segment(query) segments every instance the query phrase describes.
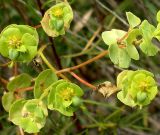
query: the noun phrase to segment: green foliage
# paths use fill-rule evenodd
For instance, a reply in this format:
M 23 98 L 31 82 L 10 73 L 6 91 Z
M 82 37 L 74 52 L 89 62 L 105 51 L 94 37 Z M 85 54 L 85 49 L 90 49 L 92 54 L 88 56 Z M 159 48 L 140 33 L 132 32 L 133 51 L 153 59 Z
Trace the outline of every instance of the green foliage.
M 34 91 L 34 95 L 35 99 L 28 100 L 22 99 L 24 98 L 18 99 L 16 99 L 15 95 L 17 91 L 16 90 L 28 87 L 31 83 L 31 79 L 32 79 L 29 75 L 25 74 L 22 74 L 16 77 L 8 83 L 7 87 L 10 92 L 5 93 L 2 98 L 2 103 L 5 110 L 9 112 L 9 118 L 14 124 L 19 126 L 25 130 L 23 131 L 30 133 L 34 133 L 39 132 L 39 131 L 45 124 L 47 115 L 48 115 L 47 111 L 47 107 L 52 110 L 56 110 L 63 114 L 64 115 L 68 116 L 72 116 L 73 114 L 81 104 L 82 103 L 80 98 L 83 94 L 83 92 L 81 88 L 75 84 L 68 82 L 64 80 L 58 80 L 57 76 L 56 75 L 51 69 L 46 69 L 48 70 L 45 70 L 39 74 L 35 81 Z M 43 99 L 45 98 L 46 100 Z
M 127 19 L 129 23 L 131 29 L 132 28 L 133 28 L 137 26 L 141 23 L 141 20 L 136 16 L 132 13 L 130 12 L 126 12 Z
M 135 39 L 139 36 L 141 36 L 141 33 L 139 29 L 134 29 L 130 31 L 128 36 L 126 40 L 126 48 L 128 53 L 130 57 L 131 58 L 135 60 L 139 60 L 139 54 L 135 46 Z
M 62 114 L 62 125 L 67 118 L 65 116 L 72 116 L 75 111 L 79 108 L 93 121 L 96 123 L 89 127 L 97 127 L 101 130 L 115 127 L 119 127 L 122 122 L 117 126 L 117 119 L 112 124 L 108 123 L 112 117 L 118 116 L 120 119 L 120 113 L 123 108 L 112 106 L 106 103 L 100 103 L 96 101 L 84 100 L 81 99 L 84 93 L 82 89 L 77 85 L 66 80 L 59 80 L 56 74 L 50 69 L 45 70 L 45 66 L 42 65 L 43 71 L 34 79 L 27 74 L 21 74 L 10 80 L 7 86 L 7 90 L 2 97 L 2 104 L 4 108 L 9 114 L 9 120 L 13 123 L 21 128 L 28 133 L 38 133 L 47 121 L 48 111 L 47 109 L 56 111 Z M 113 29 L 102 33 L 102 40 L 108 45 L 109 57 L 114 64 L 122 68 L 128 68 L 132 59 L 139 60 L 139 53 L 137 47 L 139 47 L 146 56 L 155 56 L 159 50 L 154 43 L 152 39 L 157 38 L 160 42 L 160 10 L 157 14 L 157 26 L 154 26 L 146 20 L 142 21 L 136 16 L 130 12 L 125 13 L 129 24 L 129 28 L 127 32 L 119 29 Z M 158 91 L 157 85 L 153 74 L 144 70 L 130 71 L 132 70 L 124 70 L 117 76 L 117 87 L 108 81 L 100 85 L 101 87 L 95 89 L 106 97 L 108 97 L 119 90 L 117 97 L 122 103 L 131 107 L 140 106 L 140 108 L 149 104 L 155 97 Z M 13 24 L 6 27 L 0 34 L 0 53 L 5 57 L 11 59 L 11 66 L 16 62 L 29 62 L 36 56 L 39 38 L 36 29 L 27 25 L 19 25 Z M 73 11 L 69 4 L 70 3 L 60 1 L 55 5 L 46 11 L 42 19 L 41 24 L 43 29 L 47 34 L 48 36 L 57 37 L 64 34 L 68 30 L 73 19 Z M 94 118 L 84 105 L 83 103 L 90 103 L 111 108 L 119 109 L 106 117 L 102 122 L 99 116 L 98 119 Z M 33 12 L 36 18 L 35 20 L 39 20 L 40 16 L 37 18 L 37 11 L 31 6 L 36 2 L 28 1 L 20 1 L 27 6 Z M 30 86 L 32 84 L 34 84 L 34 88 L 33 95 L 29 96 L 23 91 L 18 91 Z M 56 131 L 59 125 L 54 122 L 56 115 L 50 120 L 54 123 L 50 125 Z M 50 1 L 46 1 L 42 7 L 39 7 L 42 11 L 47 4 L 53 2 L 52 0 Z M 65 133 L 66 128 L 68 128 L 69 122 L 60 133 L 61 134 Z M 77 55 L 86 54 L 90 49 L 83 51 Z M 46 37 L 41 32 L 42 36 L 46 41 Z M 94 38 L 91 38 L 91 42 L 87 42 L 90 44 Z M 31 84 L 31 80 L 36 82 Z M 78 23 L 77 27 L 81 27 Z M 64 40 L 68 40 L 67 36 Z M 81 36 L 77 35 L 82 40 Z M 87 1 L 81 1 L 85 3 Z M 97 110 L 96 113 L 100 113 Z M 58 116 L 57 119 L 60 121 Z M 66 48 L 63 48 L 64 51 Z M 46 60 L 42 59 L 46 62 Z M 79 122 L 85 121 L 83 120 Z M 88 14 L 84 18 L 84 19 Z
M 143 52 L 144 53 L 148 56 L 152 56 L 156 55 L 158 51 L 158 47 L 155 46 L 152 42 L 153 36 L 154 38 L 154 33 L 156 29 L 153 25 L 152 25 L 146 20 L 144 20 L 141 25 L 140 28 L 140 29 L 142 33 L 143 37 L 142 44 L 141 42 L 140 47 Z
M 46 11 L 46 12 L 41 22 L 42 26 L 44 30 L 48 35 L 52 37 L 56 37 L 60 35 L 64 35 L 66 30 L 69 29 L 71 21 L 72 21 L 73 17 L 73 12 L 70 6 L 67 2 L 62 2 L 60 3 L 59 3 L 55 5 Z
M 125 31 L 116 29 L 112 29 L 111 31 L 106 31 L 102 33 L 102 38 L 105 43 L 110 46 L 116 44 L 117 44 L 117 39 L 119 39 L 125 35 L 127 33 Z
M 32 84 L 31 83 L 32 77 L 27 74 L 23 73 L 24 74 L 19 75 L 14 78 L 7 84 L 7 89 L 10 91 L 6 93 L 5 92 L 2 98 L 2 104 L 5 110 L 8 112 L 10 108 L 14 101 L 16 101 L 16 99 L 15 94 L 16 90 L 28 87 Z
M 13 92 L 9 92 L 5 93 L 2 97 L 2 104 L 4 109 L 8 112 L 9 112 L 11 106 L 16 99 Z
M 124 36 L 126 33 L 125 31 L 113 29 L 111 31 L 107 31 L 102 33 L 102 37 L 104 41 L 108 46 L 109 44 L 109 56 L 112 62 L 120 67 L 125 68 L 127 68 L 129 65 L 131 60 L 127 51 L 127 49 L 125 49 L 119 48 L 119 43 L 118 45 L 117 39 L 119 39 L 119 38 Z
M 42 94 L 43 94 L 45 89 L 46 89 L 53 83 L 58 80 L 58 79 L 56 75 L 51 69 L 46 69 L 48 70 L 45 70 L 39 74 L 35 81 L 34 90 L 34 97 L 36 98 L 40 98 Z
M 27 87 L 31 85 L 31 81 L 32 77 L 27 74 L 23 73 L 23 74 L 17 76 L 12 80 L 8 83 L 7 88 L 8 90 L 12 92 L 16 90 L 17 89 L 23 88 Z
M 20 99 L 13 103 L 10 109 L 9 114 L 9 118 L 14 124 L 19 126 L 23 128 L 25 132 L 32 133 L 40 132 L 38 131 L 44 126 L 46 121 L 46 117 L 48 114 L 47 108 L 46 107 L 43 103 L 43 102 L 37 99 L 29 100 Z
M 38 39 L 38 34 L 34 28 L 27 25 L 19 25 L 13 24 L 8 26 L 1 32 L 0 37 L 0 52 L 3 56 L 8 58 L 14 61 L 23 62 L 29 62 L 34 58 L 37 53 Z
M 73 112 L 75 111 L 75 106 L 77 106 L 81 103 L 80 102 L 78 97 L 80 97 L 84 94 L 83 93 L 82 89 L 78 86 L 72 83 L 64 81 L 65 80 L 61 80 L 57 82 L 55 82 L 52 86 L 52 87 L 48 96 L 48 108 L 52 110 L 56 110 L 67 116 L 73 116 Z
M 159 24 L 160 22 L 160 11 L 158 11 L 157 16 L 157 20 Z
M 131 60 L 129 55 L 126 49 L 119 48 L 117 44 L 109 46 L 109 55 L 112 62 L 120 67 L 125 68 L 129 67 L 130 62 Z
M 158 92 L 157 87 L 157 85 L 153 77 L 155 76 L 151 73 L 147 71 L 143 70 L 139 70 L 135 71 L 125 70 L 118 75 L 117 80 L 117 87 L 122 90 L 119 92 L 118 92 L 117 96 L 120 101 L 129 106 L 133 107 L 137 105 L 141 107 L 146 105 L 150 104 L 150 103 L 155 97 Z
M 130 12 L 127 12 L 126 15 L 127 15 L 127 19 L 129 23 L 130 27 L 128 31 L 128 32 L 116 29 L 112 29 L 111 31 L 106 31 L 102 33 L 102 38 L 104 42 L 108 45 L 109 45 L 109 55 L 112 62 L 122 68 L 128 68 L 132 59 L 137 60 L 139 60 L 139 54 L 136 48 L 138 46 L 140 46 L 140 48 L 144 54 L 145 54 L 148 56 L 154 56 L 158 53 L 159 49 L 158 48 L 153 42 L 153 38 L 158 38 L 156 39 L 160 40 L 160 30 L 159 32 L 160 25 L 158 24 L 156 29 L 153 25 L 152 25 L 146 20 L 144 20 L 141 24 L 141 20 L 136 16 Z M 157 19 L 158 21 L 159 12 L 157 15 Z

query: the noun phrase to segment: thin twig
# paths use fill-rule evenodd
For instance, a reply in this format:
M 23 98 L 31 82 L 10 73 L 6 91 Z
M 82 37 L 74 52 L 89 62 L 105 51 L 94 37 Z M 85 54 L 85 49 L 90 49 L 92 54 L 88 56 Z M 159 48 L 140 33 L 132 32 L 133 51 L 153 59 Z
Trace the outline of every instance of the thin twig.
M 18 73 L 18 65 L 15 61 L 13 68 L 13 76 L 16 76 Z
M 62 67 L 60 59 L 56 51 L 55 45 L 52 37 L 48 37 L 49 40 L 52 45 L 52 47 L 51 45 L 52 49 L 55 61 L 56 61 L 56 66 L 57 64 L 58 69 L 62 69 Z M 38 6 L 40 11 L 43 17 L 44 13 L 45 15 L 45 11 L 42 7 L 42 4 L 40 0 L 37 0 Z
M 19 129 L 20 135 L 25 135 L 22 128 L 20 126 Z
M 86 61 L 85 62 L 75 66 L 64 69 L 61 70 L 56 72 L 56 74 L 58 74 L 72 71 L 82 67 L 95 61 L 103 57 L 108 54 L 108 50 L 106 50 L 102 52 L 98 55 L 94 57 L 93 58 Z
M 96 0 L 97 3 L 102 7 L 112 14 L 120 21 L 124 24 L 124 25 L 129 26 L 127 22 L 123 19 L 122 20 L 122 16 L 121 18 L 118 14 L 107 7 L 101 2 L 99 1 L 101 0 Z
M 40 11 L 43 17 L 43 14 L 44 16 L 45 11 L 42 7 L 42 5 L 41 0 L 37 0 L 37 3 Z
M 87 86 L 94 90 L 96 90 L 96 86 L 93 85 L 87 82 L 83 79 L 78 76 L 78 75 L 73 72 L 69 72 L 70 74 L 82 83 Z
M 42 27 L 40 23 L 39 25 L 33 26 L 33 27 L 37 29 Z
M 42 53 L 45 48 L 46 48 L 46 45 L 42 46 L 39 50 L 38 53 L 41 57 L 43 61 L 44 61 L 47 66 L 55 72 L 58 72 L 49 62 L 43 54 L 44 53 Z M 73 72 L 69 72 L 70 74 L 82 83 L 87 86 L 93 89 L 94 90 L 97 88 L 93 85 L 87 82 L 81 78 Z M 58 75 L 64 79 L 68 80 L 70 80 L 63 75 L 63 74 L 60 74 Z
M 30 86 L 32 87 L 20 88 L 15 90 L 17 91 L 14 92 L 20 93 L 18 92 L 30 91 L 34 89 L 34 86 Z
M 62 69 L 62 67 L 60 59 L 57 53 L 53 39 L 54 38 L 49 37 L 49 39 L 52 45 L 51 45 L 53 53 L 56 63 L 56 64 L 58 68 L 58 69 Z
M 82 50 L 84 51 L 88 49 L 90 47 L 94 40 L 97 36 L 101 30 L 102 28 L 102 26 L 99 26 L 97 30 L 96 30 L 91 38 L 87 43 L 84 49 Z
M 8 66 L 11 62 L 10 60 L 9 62 L 2 64 L 0 64 L 0 67 L 4 67 Z
M 1 77 L 0 78 L 0 82 L 1 82 L 5 85 L 9 84 L 8 83 L 8 81 Z
M 49 62 L 43 54 L 42 52 L 38 54 L 40 55 L 42 59 L 45 63 L 53 72 L 57 72 L 57 71 Z M 60 72 L 59 76 L 64 79 L 66 80 L 70 80 L 62 74 Z

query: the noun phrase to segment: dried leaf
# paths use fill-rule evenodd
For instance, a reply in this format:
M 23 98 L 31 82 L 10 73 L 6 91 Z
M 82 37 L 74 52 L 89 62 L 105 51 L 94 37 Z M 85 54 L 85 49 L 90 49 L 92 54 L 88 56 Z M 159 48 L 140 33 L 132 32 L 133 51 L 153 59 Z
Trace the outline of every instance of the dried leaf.
M 109 97 L 110 96 L 119 90 L 115 85 L 108 81 L 105 82 L 97 86 L 97 91 L 101 93 L 101 95 L 102 93 L 104 97 Z

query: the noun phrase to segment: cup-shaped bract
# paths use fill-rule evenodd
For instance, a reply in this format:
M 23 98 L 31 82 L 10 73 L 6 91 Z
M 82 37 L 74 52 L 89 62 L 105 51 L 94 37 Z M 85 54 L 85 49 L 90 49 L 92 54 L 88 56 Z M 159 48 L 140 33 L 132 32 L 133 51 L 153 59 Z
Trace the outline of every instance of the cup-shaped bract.
M 66 30 L 69 29 L 71 21 L 73 20 L 73 12 L 70 6 L 67 2 L 62 2 L 60 3 L 59 3 L 55 5 L 46 11 L 46 12 L 41 22 L 42 26 L 42 27 L 47 34 L 47 35 L 52 37 L 56 37 L 60 35 L 64 35 Z
M 0 52 L 3 56 L 8 58 L 12 60 L 12 61 L 21 62 L 29 62 L 34 58 L 37 53 L 38 41 L 39 41 L 38 36 L 38 34 L 35 28 L 31 27 L 27 25 L 19 25 L 13 24 L 8 26 L 1 32 L 0 37 Z
M 150 104 L 150 103 L 155 97 L 158 91 L 156 82 L 153 77 L 155 76 L 151 73 L 147 71 L 143 70 L 139 70 L 135 71 L 126 70 L 122 72 L 118 75 L 117 81 L 117 85 L 121 90 L 117 95 L 118 99 L 125 104 L 129 106 L 133 107 L 137 105 L 141 107 L 146 105 Z
M 42 101 L 37 100 L 39 99 L 28 100 L 20 99 L 16 101 L 15 101 L 11 107 L 9 113 L 9 118 L 14 124 L 19 126 L 24 129 L 25 132 L 30 133 L 34 133 L 39 132 L 40 129 L 44 126 L 46 121 L 46 117 L 48 114 L 46 106 L 44 105 Z
M 48 108 L 52 110 L 56 110 L 63 114 L 67 116 L 72 116 L 74 111 L 76 110 L 78 105 L 80 105 L 80 98 L 83 94 L 83 90 L 78 86 L 75 84 L 68 82 L 67 82 L 63 80 L 60 80 L 56 82 L 52 87 L 49 94 L 48 99 Z

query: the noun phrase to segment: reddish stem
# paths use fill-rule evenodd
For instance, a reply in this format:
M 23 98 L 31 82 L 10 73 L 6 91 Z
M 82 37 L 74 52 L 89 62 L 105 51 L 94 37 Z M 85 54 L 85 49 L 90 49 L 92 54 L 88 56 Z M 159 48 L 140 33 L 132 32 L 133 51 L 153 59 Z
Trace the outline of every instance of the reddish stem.
M 18 92 L 30 91 L 34 89 L 34 86 L 29 87 L 16 89 L 16 93 L 17 92 L 20 93 Z
M 33 27 L 37 29 L 42 27 L 40 23 L 39 25 L 33 26 Z
M 13 76 L 16 76 L 18 73 L 18 67 L 17 63 L 14 63 L 13 72 Z
M 1 82 L 5 85 L 9 84 L 8 83 L 8 81 L 1 77 L 0 78 L 0 82 Z
M 81 78 L 76 74 L 73 72 L 69 72 L 70 74 L 82 83 L 87 86 L 94 90 L 96 90 L 96 86 L 93 85 L 89 83 Z

